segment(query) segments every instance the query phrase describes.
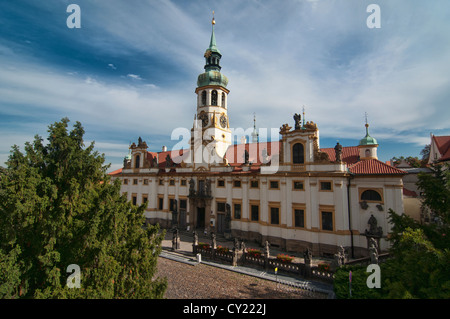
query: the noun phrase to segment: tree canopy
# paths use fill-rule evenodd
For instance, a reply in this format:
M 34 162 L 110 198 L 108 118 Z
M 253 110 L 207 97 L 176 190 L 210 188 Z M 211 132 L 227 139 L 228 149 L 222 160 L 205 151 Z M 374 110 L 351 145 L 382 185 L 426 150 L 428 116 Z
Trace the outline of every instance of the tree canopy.
M 390 253 L 393 257 L 380 265 L 382 282 L 381 289 L 370 289 L 365 286 L 365 281 L 368 275 L 363 267 L 343 267 L 336 272 L 335 291 L 339 298 L 349 298 L 348 283 L 348 272 L 353 270 L 356 285 L 352 297 L 357 298 L 397 298 L 450 299 L 450 273 L 447 268 L 450 263 L 450 242 L 449 238 L 450 222 L 450 171 L 448 165 L 431 165 L 432 174 L 420 173 L 417 184 L 423 195 L 423 205 L 433 213 L 436 218 L 433 223 L 421 223 L 404 214 L 399 214 L 389 209 L 389 217 L 392 228 L 389 238 L 391 244 Z
M 120 192 L 120 180 L 112 182 L 107 172 L 104 155 L 94 150 L 94 142 L 85 148 L 83 137 L 85 132 L 80 122 L 75 122 L 72 131 L 68 130 L 69 119 L 65 118 L 51 125 L 48 129 L 48 144 L 38 135 L 32 143 L 27 142 L 22 153 L 17 145 L 13 146 L 5 168 L 0 168 L 0 297 L 5 298 L 163 298 L 167 285 L 166 278 L 155 278 L 157 262 L 164 233 L 160 233 L 158 226 L 144 226 L 144 206 L 134 206 Z M 69 288 L 66 281 L 73 272 L 67 269 L 72 264 L 80 267 L 80 288 Z

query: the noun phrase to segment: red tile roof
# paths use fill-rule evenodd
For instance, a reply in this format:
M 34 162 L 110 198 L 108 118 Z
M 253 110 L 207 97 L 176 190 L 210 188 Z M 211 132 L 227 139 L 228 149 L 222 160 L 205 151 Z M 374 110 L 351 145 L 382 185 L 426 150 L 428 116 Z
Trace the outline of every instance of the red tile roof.
M 343 147 L 342 150 L 342 161 L 348 165 L 353 164 L 357 162 L 359 158 L 359 148 L 356 146 L 352 146 L 348 147 Z M 324 148 L 320 151 L 327 153 L 329 157 L 330 161 L 334 162 L 336 159 L 335 152 L 334 148 Z
M 150 166 L 153 167 L 153 160 L 157 155 L 158 161 L 158 168 L 163 169 L 167 168 L 166 167 L 166 159 L 168 154 L 177 168 L 178 166 L 179 168 L 181 161 L 189 156 L 189 150 L 187 150 L 181 149 L 183 150 L 178 150 L 159 152 L 147 152 L 147 159 L 150 163 Z
M 227 150 L 226 155 L 229 165 L 235 167 L 233 173 L 237 174 L 257 172 L 264 160 L 262 155 L 265 150 L 270 161 L 271 152 L 278 153 L 282 142 L 278 141 L 276 142 L 264 142 L 258 143 L 236 144 L 230 146 Z M 359 161 L 359 149 L 355 146 L 343 147 L 342 159 L 348 166 L 348 170 L 352 173 L 358 175 L 403 175 L 408 173 L 375 159 Z M 179 153 L 176 151 L 154 152 L 147 152 L 147 159 L 152 165 L 154 156 L 158 156 L 158 167 L 162 169 L 166 168 L 166 158 L 169 154 L 177 167 L 180 167 L 181 158 L 186 158 L 189 154 L 189 150 L 180 150 Z M 252 164 L 248 171 L 243 171 L 240 167 L 244 162 L 244 153 L 246 149 L 249 153 L 249 160 Z M 335 152 L 334 148 L 324 148 L 320 150 L 327 153 L 331 161 L 335 161 Z M 116 175 L 122 173 L 122 168 L 109 173 L 109 175 Z M 172 154 L 177 156 L 172 158 Z
M 405 188 L 403 188 L 403 194 L 404 196 L 413 197 L 418 197 L 417 193 L 414 191 L 409 190 Z
M 119 169 L 118 169 L 114 171 L 109 173 L 108 175 L 116 175 L 121 173 L 122 172 L 122 168 L 121 168 Z
M 270 159 L 272 152 L 279 153 L 281 143 L 279 141 L 275 142 L 264 142 L 256 143 L 238 144 L 230 145 L 226 152 L 226 158 L 228 162 L 231 166 L 241 166 L 244 162 L 244 155 L 246 149 L 249 154 L 249 161 L 254 165 L 260 165 L 263 163 L 267 163 Z M 267 153 L 268 159 L 264 159 L 262 155 L 264 151 Z
M 348 168 L 351 173 L 358 175 L 403 175 L 407 174 L 407 172 L 391 166 L 384 163 L 376 159 L 371 159 L 367 160 L 363 160 L 349 166 Z
M 439 161 L 443 161 L 450 160 L 450 136 L 434 136 L 433 134 L 433 138 L 439 150 L 439 152 L 442 156 L 439 159 Z

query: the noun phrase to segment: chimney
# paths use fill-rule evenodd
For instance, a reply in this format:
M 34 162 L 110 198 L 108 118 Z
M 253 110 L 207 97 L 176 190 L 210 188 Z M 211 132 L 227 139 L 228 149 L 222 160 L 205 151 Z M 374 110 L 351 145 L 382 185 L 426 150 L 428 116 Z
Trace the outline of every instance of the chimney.
M 166 152 L 167 151 L 167 147 L 165 146 L 162 147 L 162 152 Z

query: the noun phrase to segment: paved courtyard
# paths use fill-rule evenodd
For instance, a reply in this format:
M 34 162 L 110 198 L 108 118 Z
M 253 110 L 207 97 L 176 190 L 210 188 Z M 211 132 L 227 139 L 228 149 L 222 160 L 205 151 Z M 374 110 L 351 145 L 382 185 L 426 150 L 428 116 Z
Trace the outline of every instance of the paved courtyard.
M 279 284 L 275 282 L 258 278 L 203 264 L 192 265 L 176 261 L 161 257 L 158 258 L 158 276 L 167 277 L 168 281 L 168 288 L 166 292 L 165 297 L 169 299 L 326 299 L 328 295 L 320 293 L 315 293 Z
M 256 299 L 324 299 L 329 298 L 328 292 L 332 289 L 330 285 L 309 282 L 272 274 L 265 273 L 259 270 L 242 267 L 233 267 L 204 261 L 197 263 L 192 253 L 192 234 L 184 232 L 180 233 L 181 242 L 180 249 L 174 252 L 172 250 L 172 233 L 168 231 L 162 245 L 164 250 L 158 260 L 158 276 L 168 278 L 168 287 L 165 297 L 169 299 L 247 299 L 251 298 Z M 233 242 L 222 238 L 218 238 L 217 245 L 232 247 Z M 209 242 L 210 240 L 201 233 L 199 237 L 199 242 Z M 247 247 L 258 246 L 254 243 L 246 243 Z M 307 286 L 307 289 L 300 289 L 298 283 Z M 282 252 L 277 250 L 271 250 L 271 254 L 276 254 Z M 288 285 L 280 283 L 290 283 Z

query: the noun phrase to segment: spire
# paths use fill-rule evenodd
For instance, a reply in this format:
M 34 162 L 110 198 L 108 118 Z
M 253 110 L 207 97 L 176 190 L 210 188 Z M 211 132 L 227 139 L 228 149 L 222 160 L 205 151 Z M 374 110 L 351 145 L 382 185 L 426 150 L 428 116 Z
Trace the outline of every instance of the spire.
M 215 35 L 214 31 L 215 21 L 214 15 L 214 11 L 213 10 L 212 27 L 212 31 L 209 48 L 208 49 L 207 51 L 215 52 L 220 54 L 220 52 L 218 48 L 217 47 Z
M 303 128 L 305 125 L 305 107 L 303 104 Z
M 368 115 L 366 111 L 365 113 L 365 121 L 366 133 L 366 137 L 370 137 L 368 127 L 369 129 L 368 119 Z
M 253 143 L 257 143 L 259 140 L 259 134 L 257 133 L 256 126 L 256 116 L 254 112 L 254 121 L 253 119 L 254 123 L 254 129 L 251 135 L 252 137 L 252 141 Z
M 378 144 L 375 138 L 371 137 L 369 133 L 369 128 L 367 112 L 365 114 L 365 122 L 366 134 L 364 138 L 360 140 L 360 144 L 358 145 L 376 145 Z

